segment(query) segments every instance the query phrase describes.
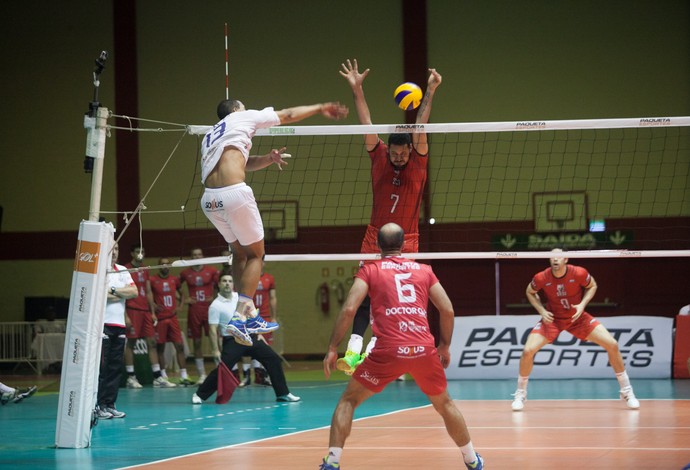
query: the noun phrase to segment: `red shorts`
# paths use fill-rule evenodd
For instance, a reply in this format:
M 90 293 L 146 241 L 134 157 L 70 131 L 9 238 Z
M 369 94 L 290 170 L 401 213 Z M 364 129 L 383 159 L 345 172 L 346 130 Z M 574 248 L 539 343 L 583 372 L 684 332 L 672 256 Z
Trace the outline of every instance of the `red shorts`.
M 178 320 L 176 316 L 173 317 L 157 321 L 156 328 L 156 340 L 157 344 L 163 344 L 170 342 L 178 344 L 182 343 L 182 336 Z
M 445 391 L 447 387 L 447 382 L 444 370 L 441 364 L 436 348 L 432 346 L 400 346 L 396 348 L 383 348 L 375 347 L 353 374 L 353 378 L 365 387 L 375 393 L 382 391 L 387 384 L 395 380 L 403 374 L 410 373 L 423 393 L 432 396 L 437 395 Z
M 150 311 L 146 310 L 132 309 L 126 309 L 131 322 L 131 328 L 128 328 L 126 334 L 127 338 L 137 339 L 142 338 L 150 338 L 155 336 L 155 331 Z
M 361 247 L 361 253 L 380 253 L 380 250 L 377 245 L 377 237 L 379 229 L 371 225 L 368 225 Z M 417 253 L 418 249 L 419 233 L 405 233 L 404 238 L 404 242 L 402 252 L 405 253 Z
M 201 339 L 203 330 L 205 336 L 209 336 L 208 313 L 208 305 L 202 305 L 197 308 L 192 308 L 196 305 L 190 305 L 188 313 L 187 336 L 193 339 Z
M 539 334 L 543 336 L 551 343 L 557 338 L 561 331 L 567 331 L 575 337 L 581 340 L 586 340 L 587 338 L 600 322 L 586 312 L 585 312 L 573 323 L 568 319 L 556 319 L 551 323 L 546 323 L 539 321 L 531 333 Z

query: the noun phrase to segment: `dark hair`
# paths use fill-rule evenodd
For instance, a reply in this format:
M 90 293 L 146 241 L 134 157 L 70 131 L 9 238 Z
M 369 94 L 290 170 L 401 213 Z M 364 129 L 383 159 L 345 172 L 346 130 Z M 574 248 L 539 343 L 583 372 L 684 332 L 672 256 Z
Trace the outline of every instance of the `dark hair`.
M 402 249 L 404 242 L 404 231 L 401 227 L 394 223 L 389 223 L 380 228 L 377 237 L 377 242 L 382 252 L 388 252 Z
M 407 133 L 398 133 L 394 134 L 390 134 L 388 140 L 388 145 L 404 145 L 408 146 L 412 144 L 412 139 L 411 134 Z
M 133 252 L 138 249 L 142 248 L 140 243 L 138 242 L 133 244 L 130 247 L 130 252 Z
M 228 99 L 220 102 L 217 107 L 217 114 L 218 118 L 222 120 L 228 115 L 238 110 L 240 106 L 240 102 L 238 100 Z

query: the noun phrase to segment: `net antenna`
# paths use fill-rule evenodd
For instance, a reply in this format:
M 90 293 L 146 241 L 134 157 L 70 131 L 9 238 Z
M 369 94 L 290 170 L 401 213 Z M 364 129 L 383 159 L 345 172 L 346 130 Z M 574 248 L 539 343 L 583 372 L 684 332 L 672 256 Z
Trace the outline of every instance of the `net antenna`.
M 229 98 L 229 60 L 228 37 L 228 26 L 226 22 L 224 25 L 224 30 L 225 52 L 225 97 L 227 101 Z

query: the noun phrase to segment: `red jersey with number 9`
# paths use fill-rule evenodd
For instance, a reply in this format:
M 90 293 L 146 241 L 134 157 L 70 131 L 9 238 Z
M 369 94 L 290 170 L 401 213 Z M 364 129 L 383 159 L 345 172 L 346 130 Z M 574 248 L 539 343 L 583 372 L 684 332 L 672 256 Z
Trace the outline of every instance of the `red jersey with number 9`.
M 434 338 L 430 331 L 427 313 L 429 289 L 439 281 L 429 266 L 401 257 L 388 257 L 362 266 L 355 276 L 367 283 L 371 300 L 372 330 L 377 339 L 376 347 L 419 346 L 434 346 Z
M 591 276 L 585 268 L 573 265 L 567 265 L 565 275 L 559 278 L 555 277 L 550 267 L 534 276 L 530 285 L 534 291 L 542 290 L 546 299 L 546 309 L 553 313 L 555 319 L 569 319 L 574 313 L 574 309 L 572 306 L 580 303 L 583 297 L 584 289 L 591 282 Z

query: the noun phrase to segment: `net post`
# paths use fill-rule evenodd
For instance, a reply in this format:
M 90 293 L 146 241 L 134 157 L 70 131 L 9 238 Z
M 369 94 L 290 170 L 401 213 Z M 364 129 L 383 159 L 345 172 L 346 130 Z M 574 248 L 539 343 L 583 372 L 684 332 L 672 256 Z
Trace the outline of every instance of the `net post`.
M 106 123 L 108 115 L 108 109 L 104 107 L 99 107 L 95 119 L 94 128 L 89 130 L 88 136 L 87 155 L 94 158 L 93 165 L 91 192 L 90 198 L 89 221 L 98 221 L 100 213 L 100 208 L 102 185 L 105 150 L 106 130 Z
M 112 224 L 103 222 L 81 221 L 73 270 L 69 310 L 63 355 L 55 439 L 55 445 L 59 448 L 85 448 L 90 446 L 93 412 L 96 404 L 101 351 L 104 313 L 107 300 L 106 285 L 106 276 L 111 257 L 111 252 L 114 241 L 114 229 Z

